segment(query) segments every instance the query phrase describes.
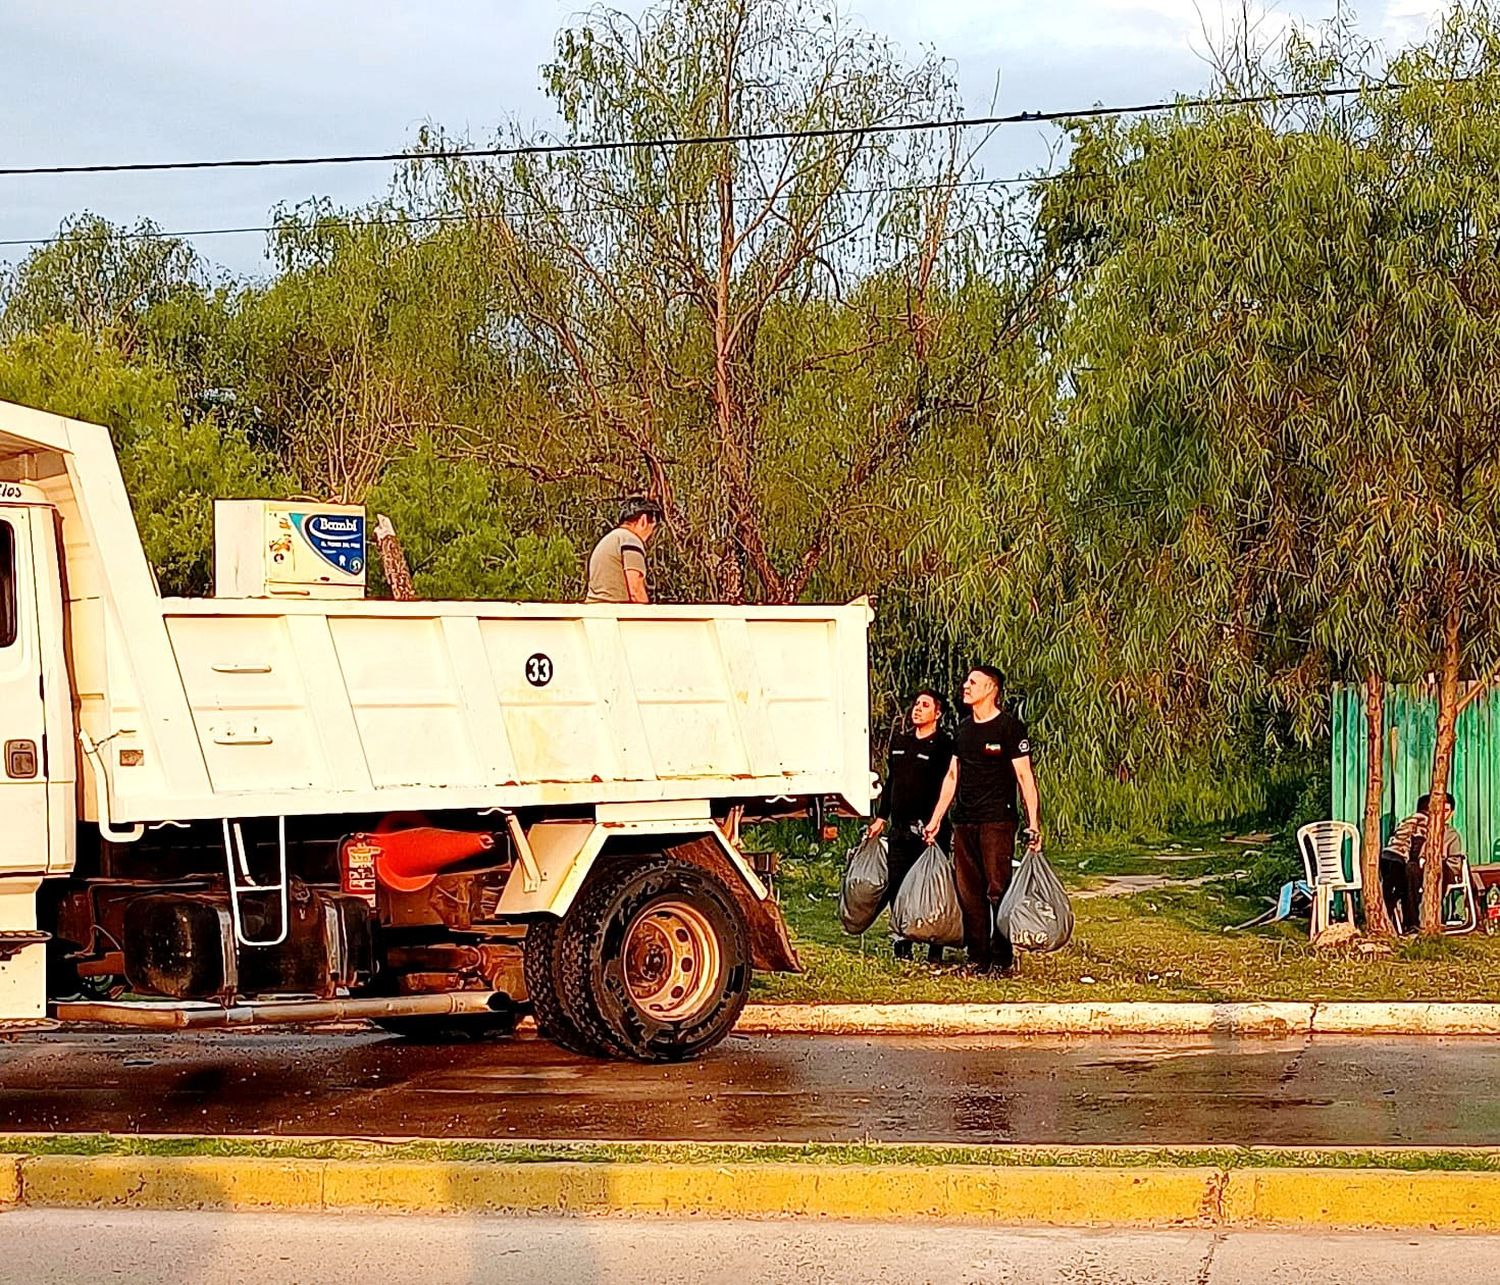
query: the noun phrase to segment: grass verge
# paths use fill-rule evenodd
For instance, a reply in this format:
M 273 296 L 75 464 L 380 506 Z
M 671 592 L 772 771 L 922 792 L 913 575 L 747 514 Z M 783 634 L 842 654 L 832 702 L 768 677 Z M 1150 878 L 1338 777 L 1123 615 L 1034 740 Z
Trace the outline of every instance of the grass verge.
M 248 1157 L 273 1159 L 424 1161 L 475 1163 L 803 1164 L 928 1166 L 1053 1167 L 1275 1169 L 1379 1169 L 1395 1171 L 1500 1172 L 1500 1149 L 1209 1147 L 1098 1147 L 948 1146 L 872 1142 L 791 1144 L 545 1143 L 335 1140 L 234 1137 L 134 1137 L 111 1134 L 0 1135 L 0 1155 L 113 1155 L 183 1157 Z
M 783 909 L 806 968 L 802 975 L 758 975 L 754 998 L 760 1002 L 1247 1001 L 1362 1001 L 1500 1002 L 1500 935 L 1401 942 L 1388 954 L 1366 955 L 1355 949 L 1315 953 L 1308 942 L 1306 920 L 1241 931 L 1234 929 L 1267 908 L 1252 872 L 1264 858 L 1254 847 L 1225 843 L 1216 836 L 1143 843 L 1096 844 L 1049 853 L 1049 859 L 1074 897 L 1076 928 L 1071 946 L 1051 956 L 1023 955 L 1020 976 L 1009 980 L 964 978 L 954 968 L 893 961 L 884 916 L 861 938 L 845 935 L 836 914 L 843 855 L 820 851 L 784 859 L 778 886 Z M 1076 896 L 1112 887 L 1124 876 L 1167 878 L 1175 885 L 1114 896 Z M 1185 885 L 1208 875 L 1214 882 Z

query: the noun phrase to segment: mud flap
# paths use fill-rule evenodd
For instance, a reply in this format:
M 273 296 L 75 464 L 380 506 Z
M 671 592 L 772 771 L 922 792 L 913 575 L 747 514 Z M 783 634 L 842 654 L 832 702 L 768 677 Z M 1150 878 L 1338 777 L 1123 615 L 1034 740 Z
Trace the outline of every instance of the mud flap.
M 801 973 L 803 969 L 790 937 L 779 907 L 773 898 L 758 899 L 726 858 L 714 839 L 704 836 L 673 845 L 665 850 L 670 856 L 697 866 L 715 875 L 728 887 L 745 916 L 750 934 L 753 967 L 760 971 Z
M 32 930 L 0 931 L 0 1032 L 46 1028 L 49 1023 L 46 1001 L 46 934 Z

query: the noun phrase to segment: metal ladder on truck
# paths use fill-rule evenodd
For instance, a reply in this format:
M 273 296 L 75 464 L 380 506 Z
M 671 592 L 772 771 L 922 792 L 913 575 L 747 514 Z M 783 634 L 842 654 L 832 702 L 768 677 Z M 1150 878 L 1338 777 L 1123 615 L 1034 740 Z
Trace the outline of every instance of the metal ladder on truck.
M 241 821 L 225 818 L 222 823 L 233 928 L 237 944 L 254 947 L 274 947 L 285 943 L 289 929 L 289 875 L 285 816 L 279 816 L 278 821 L 278 855 L 276 883 L 262 883 L 255 876 L 250 867 Z M 241 899 L 246 894 L 262 894 L 273 893 L 277 895 L 279 932 L 273 937 L 253 938 L 246 935 Z

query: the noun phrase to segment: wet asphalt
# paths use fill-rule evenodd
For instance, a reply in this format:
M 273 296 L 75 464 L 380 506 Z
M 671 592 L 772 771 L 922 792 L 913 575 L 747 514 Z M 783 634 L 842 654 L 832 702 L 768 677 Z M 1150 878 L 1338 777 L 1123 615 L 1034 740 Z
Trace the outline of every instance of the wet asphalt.
M 597 1062 L 574 1056 L 534 1037 L 461 1045 L 424 1045 L 363 1030 L 144 1033 L 74 1029 L 0 1040 L 0 1131 L 84 1131 L 458 1138 L 696 1141 L 859 1141 L 1105 1145 L 1500 1146 L 1500 1041 L 1486 1039 L 1297 1037 L 1279 1040 L 1196 1038 L 915 1039 L 898 1037 L 734 1036 L 699 1062 L 668 1066 Z

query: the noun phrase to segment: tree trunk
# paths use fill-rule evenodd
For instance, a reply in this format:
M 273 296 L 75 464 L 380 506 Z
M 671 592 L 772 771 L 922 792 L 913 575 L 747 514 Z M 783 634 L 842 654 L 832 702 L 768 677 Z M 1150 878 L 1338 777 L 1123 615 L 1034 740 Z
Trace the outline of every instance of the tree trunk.
M 1430 790 L 1429 819 L 1424 847 L 1421 930 L 1424 935 L 1435 936 L 1442 933 L 1441 909 L 1446 827 L 1449 819 L 1446 801 L 1455 749 L 1461 645 L 1462 606 L 1458 574 L 1449 572 L 1446 587 L 1438 695 L 1437 731 Z
M 724 543 L 720 551 L 718 595 L 723 602 L 738 603 L 744 600 L 744 587 L 738 551 L 744 544 L 743 491 L 745 484 L 745 468 L 736 431 L 734 394 L 730 377 L 730 330 L 729 303 L 732 250 L 734 238 L 732 172 L 724 171 L 718 177 L 720 201 L 720 251 L 712 318 L 714 355 L 713 401 L 720 449 L 720 494 L 714 499 L 725 507 Z
M 1361 866 L 1365 931 L 1368 935 L 1382 937 L 1391 935 L 1392 927 L 1387 917 L 1380 884 L 1379 858 L 1381 849 L 1381 819 L 1384 773 L 1384 678 L 1372 667 L 1367 674 L 1365 700 L 1367 755 L 1367 768 L 1362 830 Z
M 386 515 L 378 514 L 375 533 L 384 578 L 394 599 L 405 601 L 413 600 L 417 598 L 404 552 L 392 524 Z

